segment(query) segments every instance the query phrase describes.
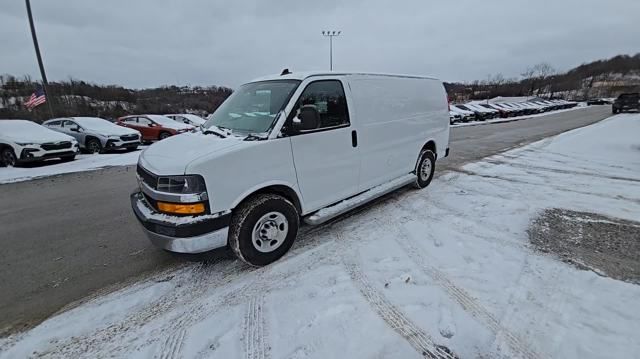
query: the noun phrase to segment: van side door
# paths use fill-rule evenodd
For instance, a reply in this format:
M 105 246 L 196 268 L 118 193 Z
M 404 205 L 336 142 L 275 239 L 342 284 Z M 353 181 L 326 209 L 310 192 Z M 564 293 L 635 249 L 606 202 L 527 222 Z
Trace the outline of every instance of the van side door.
M 358 193 L 360 160 L 355 128 L 350 119 L 346 95 L 341 80 L 317 80 L 309 83 L 302 92 L 287 120 L 290 125 L 302 106 L 313 106 L 319 114 L 319 119 L 316 127 L 293 133 L 289 130 L 293 157 L 299 186 L 306 208 L 311 212 Z

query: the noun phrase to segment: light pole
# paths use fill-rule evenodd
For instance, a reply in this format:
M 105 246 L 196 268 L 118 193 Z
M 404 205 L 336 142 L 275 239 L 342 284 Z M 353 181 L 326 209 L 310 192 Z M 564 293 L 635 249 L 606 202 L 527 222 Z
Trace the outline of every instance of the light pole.
M 329 37 L 330 43 L 330 71 L 334 70 L 333 69 L 332 60 L 332 41 L 333 37 L 339 36 L 341 33 L 341 31 L 322 31 L 323 36 L 328 37 Z
M 33 20 L 31 8 L 30 4 L 30 0 L 25 0 L 28 18 L 33 41 L 37 59 L 41 75 L 42 80 L 43 90 L 48 107 L 52 118 L 54 117 L 52 102 L 53 100 L 48 90 L 48 83 L 45 72 L 43 62 L 41 56 Z

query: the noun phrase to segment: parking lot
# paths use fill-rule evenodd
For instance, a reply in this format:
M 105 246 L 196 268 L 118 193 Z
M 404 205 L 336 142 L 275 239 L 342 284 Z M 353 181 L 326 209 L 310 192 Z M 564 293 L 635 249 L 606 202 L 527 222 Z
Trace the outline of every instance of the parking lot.
M 155 248 L 149 243 L 131 214 L 128 195 L 136 186 L 134 166 L 118 166 L 86 172 L 77 172 L 16 183 L 0 185 L 0 195 L 8 205 L 0 208 L 0 235 L 5 246 L 0 259 L 3 267 L 0 275 L 1 291 L 6 294 L 0 298 L 0 328 L 10 331 L 32 326 L 67 305 L 97 291 L 109 290 L 140 277 L 168 268 L 186 264 L 184 257 L 177 258 Z M 451 155 L 444 163 L 445 167 L 451 169 L 496 153 L 572 129 L 594 123 L 610 116 L 610 107 L 596 106 L 558 113 L 523 121 L 454 128 L 451 137 Z M 404 196 L 402 191 L 391 196 Z

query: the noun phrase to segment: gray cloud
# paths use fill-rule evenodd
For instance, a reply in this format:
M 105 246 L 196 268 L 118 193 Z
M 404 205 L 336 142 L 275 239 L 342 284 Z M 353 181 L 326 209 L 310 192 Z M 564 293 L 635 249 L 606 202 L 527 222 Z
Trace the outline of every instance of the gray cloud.
M 334 63 L 335 69 L 433 75 L 448 81 L 483 79 L 490 73 L 500 72 L 509 77 L 516 76 L 529 65 L 546 60 L 561 71 L 591 60 L 640 51 L 638 47 L 640 2 L 624 0 L 594 1 L 589 0 L 529 1 L 520 0 L 400 1 L 365 0 L 341 1 L 260 0 L 246 1 L 156 1 L 146 0 L 124 1 L 71 0 L 63 1 L 32 0 L 32 6 L 48 76 L 52 79 L 76 78 L 100 83 L 144 87 L 166 84 L 219 84 L 233 87 L 254 77 L 276 72 L 286 67 L 295 70 L 327 69 L 328 65 L 328 40 L 321 36 L 321 30 L 338 29 L 344 32 L 334 43 Z M 0 8 L 0 73 L 38 75 L 23 1 L 14 0 Z

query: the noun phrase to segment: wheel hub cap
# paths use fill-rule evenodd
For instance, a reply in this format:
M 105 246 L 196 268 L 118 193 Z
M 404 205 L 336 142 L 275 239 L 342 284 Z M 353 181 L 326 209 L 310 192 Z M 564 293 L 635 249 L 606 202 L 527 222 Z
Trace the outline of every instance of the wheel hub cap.
M 420 167 L 420 174 L 421 180 L 425 181 L 426 180 L 428 179 L 431 173 L 431 163 L 429 159 L 425 158 L 422 163 Z
M 259 219 L 254 226 L 252 233 L 252 242 L 255 249 L 262 253 L 266 253 L 274 251 L 282 245 L 287 236 L 288 230 L 288 222 L 286 218 L 282 213 L 276 212 L 269 212 Z

